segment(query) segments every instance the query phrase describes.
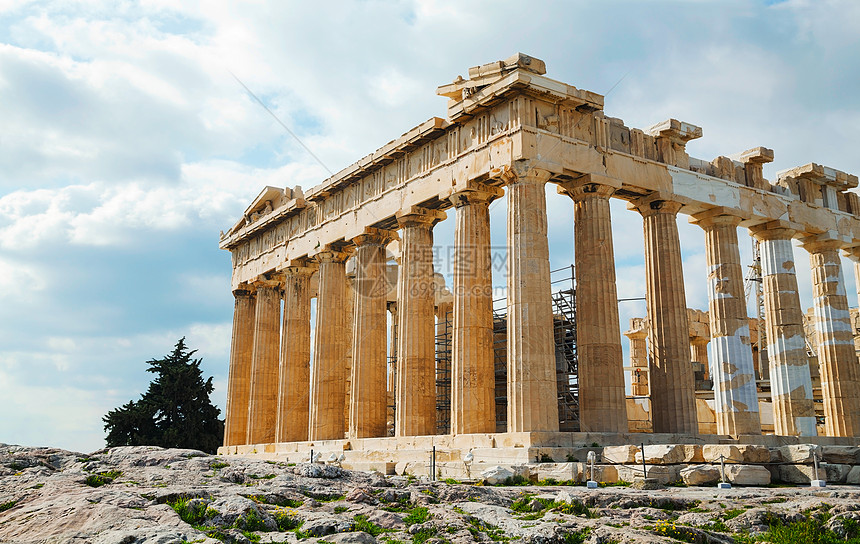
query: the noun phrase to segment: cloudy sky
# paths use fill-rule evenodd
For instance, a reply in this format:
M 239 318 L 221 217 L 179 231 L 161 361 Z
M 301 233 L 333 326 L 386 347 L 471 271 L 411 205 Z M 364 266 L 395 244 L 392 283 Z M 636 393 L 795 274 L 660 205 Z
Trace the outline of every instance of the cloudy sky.
M 238 85 L 231 72 L 256 93 L 334 172 L 432 116 L 445 117 L 445 102 L 433 90 L 475 66 L 522 51 L 547 61 L 549 77 L 606 95 L 606 113 L 641 128 L 671 117 L 703 126 L 705 137 L 688 145 L 691 155 L 708 159 L 761 145 L 775 149 L 776 159 L 765 174 L 813 161 L 858 174 L 860 121 L 860 2 L 846 1 L 532 2 L 531 8 L 514 1 L 429 1 L 329 3 L 270 1 L 195 1 L 0 0 L 0 442 L 56 446 L 88 452 L 103 446 L 102 415 L 143 392 L 150 378 L 143 361 L 166 354 L 181 335 L 204 358 L 203 370 L 216 379 L 215 403 L 224 405 L 232 310 L 229 254 L 218 249 L 218 232 L 227 229 L 263 186 L 315 186 L 327 173 Z M 613 207 L 620 297 L 643 297 L 641 219 L 618 202 Z M 689 306 L 706 307 L 702 232 L 680 220 Z M 559 268 L 572 261 L 571 202 L 550 192 L 552 265 Z M 505 202 L 493 207 L 493 242 L 503 244 Z M 451 218 L 437 227 L 436 244 L 444 251 L 454 238 Z M 645 310 L 639 302 L 621 304 L 622 323 Z M 809 271 L 801 265 L 799 278 L 805 302 L 810 300 Z M 853 271 L 846 266 L 846 280 L 853 286 Z

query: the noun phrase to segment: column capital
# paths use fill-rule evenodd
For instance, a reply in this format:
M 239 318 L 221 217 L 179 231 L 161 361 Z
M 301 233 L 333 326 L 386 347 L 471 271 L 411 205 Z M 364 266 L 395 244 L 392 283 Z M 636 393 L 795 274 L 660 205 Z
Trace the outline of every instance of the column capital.
M 424 208 L 417 206 L 411 206 L 410 208 L 397 212 L 396 217 L 399 228 L 418 226 L 422 226 L 430 228 L 437 223 L 447 218 L 447 214 L 443 211 Z
M 313 256 L 313 258 L 317 263 L 336 262 L 344 263 L 353 252 L 353 249 L 348 247 L 342 248 L 337 248 L 328 244 L 322 248 L 323 249 Z
M 465 187 L 452 193 L 449 197 L 450 202 L 457 208 L 476 203 L 488 203 L 504 195 L 504 190 L 500 187 L 474 182 Z
M 713 227 L 725 225 L 737 227 L 745 218 L 742 215 L 739 210 L 723 207 L 715 207 L 693 215 L 689 219 L 690 223 L 697 225 L 706 230 Z
M 259 276 L 252 281 L 252 285 L 258 290 L 262 288 L 279 288 L 282 286 L 284 279 L 282 274 L 278 273 L 272 273 Z
M 560 194 L 565 194 L 575 200 L 579 200 L 593 196 L 604 198 L 610 198 L 614 192 L 622 187 L 621 181 L 613 178 L 596 174 L 584 174 L 571 180 L 557 183 L 557 192 Z
M 350 239 L 350 242 L 357 247 L 368 245 L 386 245 L 393 240 L 398 239 L 396 231 L 374 228 L 370 227 L 366 227 L 363 233 L 356 236 Z
M 655 192 L 648 195 L 629 201 L 628 207 L 637 211 L 644 217 L 660 214 L 676 215 L 684 205 L 680 202 L 671 199 L 674 195 L 659 192 Z
M 843 252 L 844 256 L 856 263 L 860 263 L 860 246 L 849 247 L 843 248 Z
M 515 161 L 509 166 L 503 167 L 500 172 L 498 178 L 506 185 L 521 183 L 527 183 L 544 184 L 551 178 L 552 172 L 532 165 L 531 161 Z
M 301 266 L 290 265 L 282 270 L 283 275 L 288 278 L 293 277 L 301 277 L 305 276 L 309 277 L 318 270 L 318 266 L 314 263 L 307 263 L 307 265 Z
M 237 298 L 241 296 L 250 296 L 254 294 L 256 289 L 253 284 L 245 283 L 240 283 L 237 288 L 233 290 L 233 295 Z
M 759 241 L 768 240 L 791 240 L 798 231 L 797 226 L 789 221 L 779 220 L 769 222 L 749 227 L 750 234 Z
M 829 234 L 824 234 L 811 236 L 801 239 L 801 246 L 810 253 L 819 253 L 825 251 L 838 251 L 842 249 L 847 245 L 843 240 L 836 238 Z

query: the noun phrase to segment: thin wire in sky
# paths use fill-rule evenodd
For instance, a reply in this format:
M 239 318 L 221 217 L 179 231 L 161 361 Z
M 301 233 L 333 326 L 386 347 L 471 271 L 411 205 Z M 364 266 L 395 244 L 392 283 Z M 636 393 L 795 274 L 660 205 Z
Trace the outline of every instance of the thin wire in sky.
M 313 153 L 309 147 L 281 120 L 254 92 L 231 71 L 228 70 L 232 77 L 244 88 L 246 92 L 270 114 L 308 153 L 310 155 L 333 177 L 334 173 L 327 165 L 326 166 L 317 155 Z

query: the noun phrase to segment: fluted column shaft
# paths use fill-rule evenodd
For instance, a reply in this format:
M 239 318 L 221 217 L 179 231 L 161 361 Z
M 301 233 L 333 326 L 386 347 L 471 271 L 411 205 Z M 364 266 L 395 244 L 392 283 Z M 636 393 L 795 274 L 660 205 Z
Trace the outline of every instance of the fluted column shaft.
M 738 245 L 737 228 L 740 218 L 724 215 L 697 219 L 697 223 L 704 229 L 708 275 L 709 317 L 711 335 L 710 348 L 710 376 L 714 384 L 717 433 L 725 435 L 761 434 L 761 430 L 755 374 L 750 343 L 749 319 L 747 313 L 742 270 Z
M 694 377 L 691 363 L 688 324 L 680 244 L 676 219 L 681 204 L 662 200 L 650 200 L 639 204 L 637 208 L 643 217 L 645 248 L 646 292 L 646 304 L 649 323 L 650 375 L 651 407 L 654 433 L 675 433 L 696 434 L 698 430 L 694 388 Z
M 639 319 L 633 319 L 631 322 L 631 329 L 624 333 L 630 342 L 631 380 L 631 392 L 633 396 L 648 396 L 650 393 L 648 375 L 647 331 Z
M 801 309 L 795 272 L 792 242 L 793 230 L 785 228 L 768 228 L 764 226 L 750 230 L 760 243 L 766 333 L 775 434 L 787 436 L 813 436 L 817 435 L 812 392 L 812 386 L 803 328 L 803 313 Z
M 350 331 L 345 329 L 346 319 L 344 301 L 347 287 L 346 283 L 345 264 L 348 254 L 341 251 L 330 250 L 322 252 L 316 256 L 319 266 L 319 274 L 314 343 L 313 364 L 311 370 L 311 383 L 308 440 L 340 439 L 344 437 L 345 367 L 345 358 L 351 338 Z
M 310 360 L 310 313 L 311 305 L 310 278 L 316 269 L 306 266 L 290 266 L 284 270 L 284 285 L 283 296 L 284 302 L 282 334 L 280 357 L 280 374 L 276 434 L 278 442 L 306 441 L 308 437 L 309 420 Z
M 261 279 L 254 282 L 256 289 L 256 300 L 254 334 L 247 435 L 247 444 L 274 443 L 276 430 L 279 380 L 278 379 L 279 364 L 281 284 L 279 280 L 269 280 Z
M 429 435 L 436 434 L 435 330 L 435 290 L 433 274 L 433 239 L 432 228 L 435 223 L 445 218 L 445 213 L 413 207 L 407 214 L 398 214 L 398 222 L 401 229 L 401 276 L 398 282 L 398 291 L 397 378 L 398 382 L 395 421 L 395 436 Z
M 224 442 L 225 446 L 246 444 L 249 406 L 255 315 L 255 298 L 251 287 L 247 286 L 233 291 L 235 297 L 230 361 L 226 409 Z
M 813 320 L 816 337 L 825 419 L 826 436 L 860 436 L 860 406 L 858 402 L 858 362 L 854 346 L 853 331 L 839 253 L 841 242 L 830 241 L 807 241 L 804 246 L 810 253 L 813 286 L 814 308 Z
M 495 432 L 495 382 L 493 352 L 492 280 L 489 211 L 489 201 L 503 193 L 500 189 L 482 186 L 469 191 L 459 192 L 450 198 L 456 209 L 455 242 L 453 289 L 454 293 L 451 376 L 451 434 Z
M 591 183 L 562 186 L 558 189 L 574 199 L 574 226 L 576 282 L 577 338 L 580 420 L 580 429 L 584 432 L 628 432 L 622 348 L 618 308 L 610 206 L 609 199 L 615 191 L 613 187 Z
M 355 265 L 352 370 L 349 421 L 349 437 L 355 438 L 383 437 L 387 435 L 386 419 L 387 403 L 387 341 L 386 302 L 388 287 L 386 275 L 385 248 L 392 238 L 391 231 L 367 228 L 365 233 L 351 240 L 356 245 Z M 397 415 L 401 411 L 398 405 Z
M 539 170 L 528 170 L 516 173 L 507 180 L 508 204 L 507 238 L 508 242 L 508 299 L 507 316 L 508 394 L 507 419 L 509 432 L 547 431 L 558 432 L 558 400 L 549 261 L 545 188 L 550 173 Z

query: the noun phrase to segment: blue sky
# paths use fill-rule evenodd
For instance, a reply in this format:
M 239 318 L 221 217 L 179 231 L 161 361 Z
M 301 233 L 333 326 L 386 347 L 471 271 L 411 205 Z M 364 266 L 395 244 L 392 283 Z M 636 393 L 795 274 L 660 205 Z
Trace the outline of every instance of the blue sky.
M 322 10 L 309 2 L 53 1 L 0 0 L 0 414 L 0 442 L 58 446 L 87 452 L 103 446 L 102 415 L 143 392 L 150 379 L 143 361 L 166 354 L 181 335 L 204 358 L 204 371 L 216 379 L 215 403 L 224 405 L 232 305 L 229 255 L 217 248 L 219 230 L 226 230 L 263 186 L 315 186 L 326 174 L 232 79 L 232 71 L 270 106 L 332 170 L 336 171 L 430 117 L 445 115 L 445 99 L 435 96 L 434 89 L 474 66 L 522 51 L 547 61 L 548 77 L 606 94 L 606 113 L 641 129 L 672 116 L 704 127 L 704 137 L 689 144 L 690 154 L 707 160 L 760 145 L 775 149 L 776 159 L 765 174 L 813 161 L 857 174 L 860 170 L 857 150 L 860 103 L 860 4 L 852 1 L 718 2 L 548 2 L 544 3 L 429 1 L 330 3 Z M 620 297 L 642 296 L 641 219 L 618 201 L 613 206 Z M 689 306 L 706 306 L 702 232 L 680 221 Z M 552 267 L 572 261 L 571 202 L 550 193 Z M 505 202 L 493 206 L 493 241 L 503 246 Z M 436 244 L 443 249 L 453 241 L 453 216 L 436 229 Z M 810 301 L 808 266 L 798 266 L 804 302 Z M 645 309 L 636 302 L 621 306 L 622 324 Z M 851 267 L 844 267 L 850 292 L 854 279 Z M 797 263 L 806 264 L 806 255 L 798 248 Z

